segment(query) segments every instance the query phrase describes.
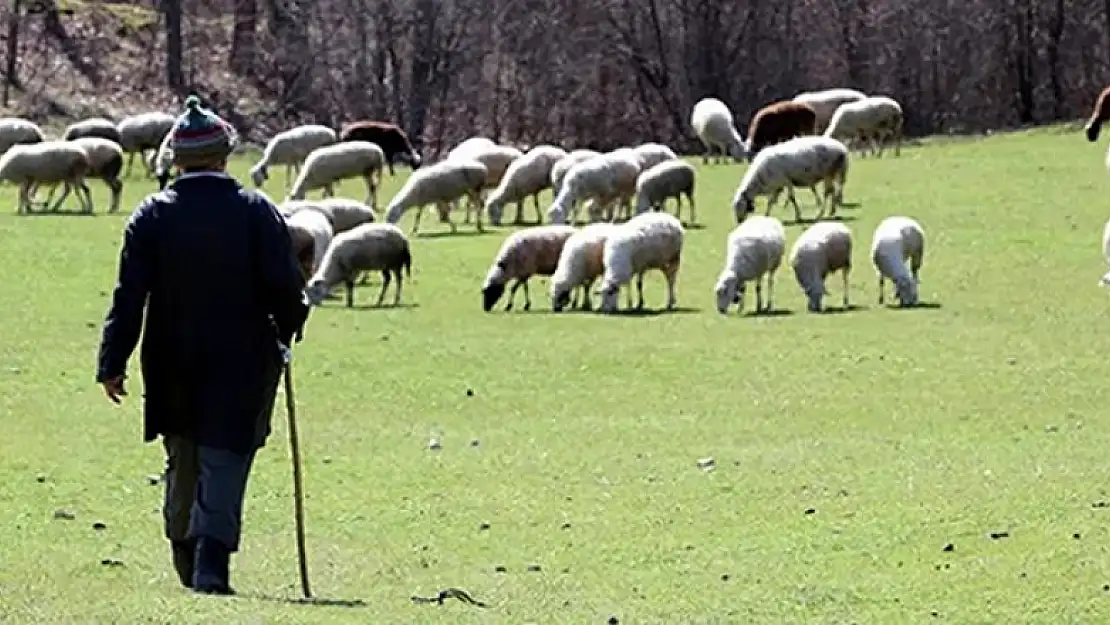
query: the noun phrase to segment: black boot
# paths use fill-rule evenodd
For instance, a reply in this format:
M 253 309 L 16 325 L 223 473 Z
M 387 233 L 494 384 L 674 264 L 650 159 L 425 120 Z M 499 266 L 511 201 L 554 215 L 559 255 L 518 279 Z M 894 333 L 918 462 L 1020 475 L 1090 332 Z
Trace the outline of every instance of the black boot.
M 195 571 L 193 581 L 193 589 L 197 592 L 207 594 L 230 595 L 236 594 L 229 584 L 229 564 L 231 552 L 226 546 L 217 540 L 202 536 L 197 540 L 196 549 Z
M 194 540 L 171 541 L 173 564 L 182 585 L 187 588 L 192 588 L 193 584 L 194 568 L 196 548 Z

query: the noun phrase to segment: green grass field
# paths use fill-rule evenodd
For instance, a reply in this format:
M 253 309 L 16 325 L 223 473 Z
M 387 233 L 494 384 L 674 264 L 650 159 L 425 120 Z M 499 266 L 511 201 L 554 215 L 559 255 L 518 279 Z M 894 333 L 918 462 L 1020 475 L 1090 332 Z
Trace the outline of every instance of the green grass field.
M 863 309 L 845 314 L 811 314 L 788 266 L 780 272 L 775 305 L 794 314 L 765 317 L 718 315 L 712 290 L 723 259 L 739 165 L 699 166 L 699 229 L 689 229 L 678 287 L 680 312 L 647 316 L 551 315 L 544 280 L 533 281 L 533 311 L 482 313 L 480 284 L 507 229 L 414 239 L 414 272 L 401 309 L 371 310 L 380 280 L 355 293 L 361 309 L 330 301 L 311 316 L 295 362 L 306 486 L 309 563 L 316 596 L 365 603 L 362 607 L 294 606 L 298 591 L 291 477 L 284 408 L 275 412 L 275 434 L 259 457 L 248 494 L 243 551 L 232 561 L 239 599 L 196 598 L 177 586 L 161 531 L 161 487 L 147 481 L 162 468 L 161 446 L 142 444 L 138 363 L 133 359 L 131 398 L 116 408 L 94 382 L 95 351 L 112 284 L 123 219 L 154 182 L 128 182 L 122 214 L 105 217 L 106 191 L 92 181 L 98 216 L 15 216 L 13 188 L 3 188 L 0 247 L 7 282 L 0 312 L 0 623 L 607 623 L 751 623 L 894 624 L 1103 623 L 1110 617 L 1110 434 L 1103 408 L 1110 405 L 1109 294 L 1095 285 L 1105 268 L 1099 241 L 1110 207 L 1103 149 L 1077 133 L 1046 130 L 906 149 L 900 158 L 854 159 L 843 212 L 856 237 L 853 301 Z M 875 224 L 892 213 L 917 217 L 928 234 L 921 298 L 935 306 L 913 310 L 880 309 L 868 249 Z M 414 605 L 409 598 L 461 587 L 491 607 Z M 648 307 L 663 306 L 663 281 L 657 272 L 646 281 Z M 283 197 L 281 171 L 266 187 L 274 199 Z M 381 194 L 387 200 L 408 173 L 400 171 Z M 829 280 L 830 304 L 839 306 L 839 277 Z M 447 232 L 427 214 L 425 232 Z M 697 466 L 707 456 L 716 460 L 712 472 Z M 788 225 L 788 246 L 802 227 Z M 246 181 L 246 160 L 233 168 Z M 361 198 L 361 182 L 345 190 Z

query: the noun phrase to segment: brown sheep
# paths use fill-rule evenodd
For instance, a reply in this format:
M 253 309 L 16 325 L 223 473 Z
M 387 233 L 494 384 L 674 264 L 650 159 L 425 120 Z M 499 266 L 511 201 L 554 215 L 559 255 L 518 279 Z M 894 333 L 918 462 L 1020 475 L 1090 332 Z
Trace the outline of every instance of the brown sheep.
M 406 163 L 414 169 L 418 168 L 421 164 L 422 159 L 418 152 L 414 149 L 405 132 L 396 125 L 388 122 L 372 121 L 357 121 L 345 125 L 341 130 L 339 137 L 339 142 L 357 141 L 366 141 L 377 144 L 384 151 L 386 158 L 386 165 L 391 175 L 395 175 L 393 164 L 399 161 Z
M 748 143 L 749 153 L 752 158 L 765 147 L 779 143 L 799 136 L 816 134 L 817 115 L 813 107 L 806 103 L 790 101 L 780 101 L 763 107 L 753 117 L 748 130 Z
M 1101 128 L 1102 123 L 1110 118 L 1110 85 L 1102 90 L 1095 103 L 1091 116 L 1085 127 L 1085 130 L 1088 141 L 1093 142 L 1097 141 Z

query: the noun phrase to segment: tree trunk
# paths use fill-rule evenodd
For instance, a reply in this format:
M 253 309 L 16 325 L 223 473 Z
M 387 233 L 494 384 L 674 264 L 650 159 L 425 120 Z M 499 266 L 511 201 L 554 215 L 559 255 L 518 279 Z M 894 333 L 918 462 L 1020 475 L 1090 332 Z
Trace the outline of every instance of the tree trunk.
M 256 32 L 258 7 L 256 0 L 236 0 L 229 65 L 231 70 L 237 74 L 248 74 L 252 72 L 256 55 Z
M 181 0 L 163 0 L 163 8 L 165 15 L 166 47 L 166 80 L 169 87 L 175 90 L 180 90 L 184 88 L 184 79 L 182 59 L 183 53 L 182 30 L 182 13 Z
M 9 105 L 10 90 L 13 86 L 18 88 L 20 84 L 17 74 L 18 68 L 18 53 L 20 24 L 22 17 L 22 0 L 13 0 L 12 12 L 9 17 L 7 37 L 7 53 L 5 77 L 2 100 L 5 107 Z

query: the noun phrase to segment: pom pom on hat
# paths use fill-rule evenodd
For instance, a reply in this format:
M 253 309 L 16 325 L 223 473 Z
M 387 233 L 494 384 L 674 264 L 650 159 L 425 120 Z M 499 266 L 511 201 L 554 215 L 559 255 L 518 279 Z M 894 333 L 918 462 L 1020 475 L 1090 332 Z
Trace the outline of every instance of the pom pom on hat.
M 214 113 L 201 106 L 200 98 L 191 94 L 185 101 L 185 111 L 177 120 L 172 130 L 170 146 L 174 154 L 174 162 L 180 167 L 202 166 L 225 159 L 233 150 L 237 135 L 231 125 Z

